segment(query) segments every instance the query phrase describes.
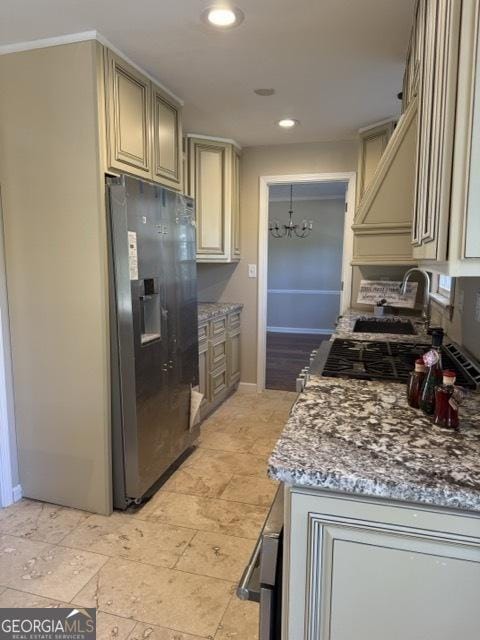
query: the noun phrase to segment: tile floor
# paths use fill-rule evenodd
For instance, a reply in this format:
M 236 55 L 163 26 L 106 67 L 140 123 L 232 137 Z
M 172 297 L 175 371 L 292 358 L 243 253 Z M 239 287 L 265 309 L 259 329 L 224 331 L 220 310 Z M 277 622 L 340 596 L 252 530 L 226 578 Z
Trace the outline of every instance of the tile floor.
M 25 499 L 0 512 L 0 607 L 81 606 L 97 606 L 98 640 L 254 640 L 258 638 L 258 604 L 240 601 L 233 592 L 249 558 L 277 487 L 266 475 L 266 462 L 291 408 L 296 394 L 280 391 L 268 391 L 263 394 L 237 393 L 204 422 L 198 448 L 171 477 L 148 503 L 138 509 L 105 517 Z

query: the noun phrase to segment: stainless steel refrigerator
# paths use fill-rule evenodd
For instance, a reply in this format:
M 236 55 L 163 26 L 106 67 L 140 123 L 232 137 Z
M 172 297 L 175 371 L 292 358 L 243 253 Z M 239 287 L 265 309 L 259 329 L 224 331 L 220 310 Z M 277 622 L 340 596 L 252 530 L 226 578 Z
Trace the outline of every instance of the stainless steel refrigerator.
M 169 190 L 134 178 L 123 177 L 107 179 L 107 209 L 109 224 L 109 254 L 112 400 L 112 451 L 114 508 L 125 509 L 133 502 L 138 503 L 147 496 L 159 479 L 190 446 L 198 435 L 198 430 L 189 427 L 191 387 L 198 384 L 198 342 L 195 221 L 193 200 Z

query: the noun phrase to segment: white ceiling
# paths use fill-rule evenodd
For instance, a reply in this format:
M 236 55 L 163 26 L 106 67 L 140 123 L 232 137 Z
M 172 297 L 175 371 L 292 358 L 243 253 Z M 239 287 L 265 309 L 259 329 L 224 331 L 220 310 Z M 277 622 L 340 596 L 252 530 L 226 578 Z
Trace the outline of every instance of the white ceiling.
M 293 185 L 293 200 L 304 200 L 323 199 L 344 198 L 347 190 L 347 182 L 334 181 L 336 182 L 321 182 L 301 183 Z M 269 201 L 287 201 L 290 197 L 290 185 L 272 185 L 269 189 Z
M 185 101 L 185 125 L 187 131 L 233 138 L 245 146 L 353 138 L 358 128 L 396 114 L 399 107 L 396 95 L 401 89 L 402 74 L 415 0 L 238 0 L 238 6 L 245 12 L 245 21 L 236 29 L 218 32 L 200 22 L 202 10 L 213 3 L 208 0 L 0 0 L 0 45 L 91 30 L 96 30 Z M 286 115 L 301 120 L 301 125 L 290 131 L 282 131 L 273 123 Z M 276 96 L 260 97 L 253 93 L 253 88 L 276 88 Z

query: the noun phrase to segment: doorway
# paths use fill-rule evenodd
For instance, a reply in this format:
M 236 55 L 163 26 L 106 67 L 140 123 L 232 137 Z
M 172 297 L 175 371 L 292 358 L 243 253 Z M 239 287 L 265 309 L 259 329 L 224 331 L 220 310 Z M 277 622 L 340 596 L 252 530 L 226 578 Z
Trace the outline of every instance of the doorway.
M 353 222 L 355 178 L 354 174 L 311 174 L 299 176 L 278 176 L 262 177 L 260 187 L 259 300 L 257 390 L 272 389 L 294 391 L 296 378 L 300 371 L 308 362 L 311 351 L 318 348 L 322 340 L 329 339 L 339 313 L 350 305 L 351 265 L 353 242 L 351 227 Z M 290 234 L 286 227 L 291 210 L 293 224 L 299 225 Z M 269 231 L 274 221 L 278 222 L 277 228 Z M 301 223 L 306 220 L 306 229 Z

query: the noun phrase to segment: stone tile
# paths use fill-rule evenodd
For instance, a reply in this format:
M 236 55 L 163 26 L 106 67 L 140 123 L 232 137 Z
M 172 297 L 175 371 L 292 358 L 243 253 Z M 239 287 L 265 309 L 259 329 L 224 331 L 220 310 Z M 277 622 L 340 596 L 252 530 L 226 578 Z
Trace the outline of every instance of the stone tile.
M 168 569 L 111 557 L 98 573 L 75 598 L 75 605 L 85 607 L 96 606 L 99 610 L 123 617 L 129 617 L 147 624 L 156 625 L 188 634 L 206 637 L 215 633 L 232 593 L 233 585 L 229 581 L 194 575 L 173 569 Z
M 268 506 L 269 508 L 272 503 L 279 484 L 267 478 L 263 479 L 246 476 L 234 476 L 224 491 L 221 496 L 222 499 L 237 502 L 255 505 Z
M 188 546 L 175 568 L 191 573 L 229 580 L 236 582 L 240 579 L 252 553 L 256 541 L 216 533 L 198 532 Z
M 82 552 L 25 539 L 5 535 L 0 537 L 0 585 L 59 600 L 68 601 L 85 585 L 107 560 L 106 556 L 83 551 Z
M 224 490 L 232 478 L 231 474 L 218 473 L 213 475 L 196 468 L 185 467 L 177 470 L 171 477 L 161 488 L 161 490 L 190 495 L 195 495 L 212 498 L 218 498 Z
M 0 608 L 69 608 L 75 605 L 64 602 L 27 593 L 11 589 L 7 589 L 4 593 L 0 594 Z M 97 640 L 126 640 L 130 633 L 136 625 L 136 621 L 102 612 L 97 612 L 97 632 L 96 636 Z
M 59 542 L 70 532 L 90 515 L 86 512 L 50 504 L 24 499 L 0 511 L 0 533 L 13 535 L 54 544 Z
M 158 523 L 153 524 L 122 513 L 115 513 L 110 516 L 92 515 L 80 526 L 62 541 L 62 545 L 73 548 L 82 549 L 110 556 L 122 557 L 138 561 L 166 567 L 172 567 L 182 554 L 194 534 L 191 530 Z
M 96 620 L 97 625 L 96 636 L 96 640 L 127 640 L 137 624 L 135 620 L 130 619 L 114 615 L 100 611 L 97 611 Z
M 182 526 L 202 531 L 215 532 L 246 538 L 256 539 L 265 519 L 267 509 L 263 507 L 220 500 L 204 498 L 161 491 L 150 502 L 148 511 L 143 510 L 141 516 L 153 522 L 162 522 L 178 526 Z
M 249 475 L 265 478 L 267 474 L 267 466 L 264 457 L 257 456 L 249 453 L 227 452 L 204 449 L 202 457 L 190 465 L 190 468 L 194 468 L 212 476 L 218 473 L 226 474 Z
M 206 640 L 198 636 L 193 636 L 189 634 L 184 634 L 167 628 L 150 625 L 146 625 L 142 623 L 137 623 L 133 631 L 128 638 L 128 640 Z
M 198 447 L 229 452 L 248 452 L 251 448 L 253 444 L 253 440 L 249 439 L 246 435 L 241 435 L 228 432 L 219 431 L 212 433 L 207 433 L 201 436 L 199 440 Z
M 4 592 L 0 594 L 0 608 L 54 608 L 69 607 L 70 605 L 62 601 L 44 597 L 21 591 L 7 588 Z
M 250 449 L 250 453 L 263 457 L 270 456 L 280 436 L 280 433 L 275 433 L 272 435 L 261 435 L 253 441 L 253 443 Z
M 247 601 L 242 601 L 235 597 L 233 597 L 230 602 L 216 634 L 213 640 L 258 640 L 259 614 L 259 604 Z

